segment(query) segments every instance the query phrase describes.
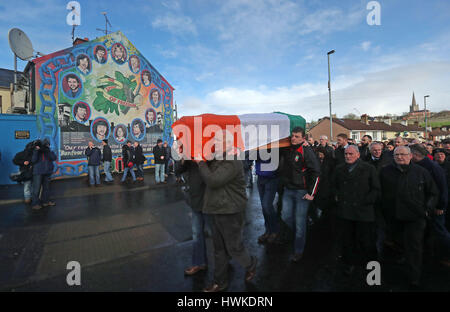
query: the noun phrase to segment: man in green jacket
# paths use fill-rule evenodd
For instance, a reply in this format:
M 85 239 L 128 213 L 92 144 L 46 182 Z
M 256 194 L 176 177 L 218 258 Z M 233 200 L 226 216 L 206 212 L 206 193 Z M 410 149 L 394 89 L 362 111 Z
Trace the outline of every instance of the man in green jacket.
M 230 258 L 234 258 L 237 261 L 247 270 L 245 278 L 246 283 L 252 280 L 256 272 L 256 258 L 249 255 L 248 250 L 243 246 L 242 234 L 245 221 L 245 210 L 247 202 L 246 187 L 244 178 L 242 161 L 237 159 L 237 155 L 233 155 L 233 136 L 230 132 L 224 131 L 215 134 L 214 142 L 215 150 L 214 159 L 208 163 L 196 160 L 198 162 L 200 173 L 206 185 L 206 189 L 204 197 L 203 212 L 211 216 L 212 236 L 214 247 L 215 264 L 214 275 L 214 281 L 211 286 L 204 289 L 205 292 L 216 292 L 224 290 L 228 287 L 228 263 Z

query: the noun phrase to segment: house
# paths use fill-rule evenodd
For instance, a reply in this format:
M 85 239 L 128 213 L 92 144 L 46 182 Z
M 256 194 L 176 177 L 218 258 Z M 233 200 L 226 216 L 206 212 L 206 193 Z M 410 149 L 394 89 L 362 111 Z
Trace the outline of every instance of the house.
M 439 127 L 437 128 L 433 128 L 431 132 L 429 132 L 430 141 L 431 140 L 434 142 L 441 141 L 447 138 L 450 138 L 450 125 L 446 125 L 446 126 Z
M 12 113 L 16 112 L 21 114 L 23 112 L 19 109 L 16 111 L 13 110 L 14 107 L 13 102 L 14 86 L 13 88 L 14 82 L 14 70 L 5 69 L 0 67 L 0 114 Z M 22 89 L 15 93 L 16 95 L 16 100 L 17 104 L 19 104 L 21 95 L 23 97 L 25 93 Z M 23 79 L 23 73 L 18 71 L 17 74 L 17 81 Z M 24 106 L 23 104 L 22 105 L 15 105 L 19 108 Z
M 337 140 L 336 136 L 341 133 L 345 133 L 348 137 L 353 139 L 358 143 L 364 135 L 370 135 L 374 141 L 389 140 L 393 139 L 399 135 L 409 138 L 423 138 L 425 129 L 418 126 L 418 124 L 408 124 L 408 120 L 404 120 L 400 123 L 393 123 L 391 119 L 386 119 L 383 121 L 371 121 L 369 115 L 363 114 L 360 120 L 346 119 L 333 118 L 333 137 L 331 141 L 335 142 Z M 325 117 L 320 120 L 318 124 L 311 128 L 309 131 L 313 138 L 318 140 L 321 135 L 327 135 L 329 138 L 330 130 L 330 121 L 329 117 Z

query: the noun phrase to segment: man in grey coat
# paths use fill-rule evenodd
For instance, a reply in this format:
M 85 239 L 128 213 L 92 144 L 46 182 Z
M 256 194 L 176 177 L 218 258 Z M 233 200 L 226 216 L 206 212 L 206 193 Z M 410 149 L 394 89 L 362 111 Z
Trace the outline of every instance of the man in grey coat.
M 256 271 L 256 258 L 250 256 L 247 250 L 243 245 L 242 234 L 245 221 L 245 210 L 247 202 L 246 187 L 244 177 L 242 161 L 238 160 L 235 154 L 233 157 L 233 134 L 224 130 L 215 134 L 214 142 L 215 150 L 214 159 L 208 163 L 197 160 L 201 176 L 206 185 L 206 189 L 204 197 L 203 213 L 210 215 L 215 258 L 214 281 L 211 286 L 204 289 L 205 292 L 216 292 L 225 290 L 228 286 L 228 264 L 230 257 L 235 259 L 238 262 L 246 269 L 245 281 L 248 282 L 254 278 Z

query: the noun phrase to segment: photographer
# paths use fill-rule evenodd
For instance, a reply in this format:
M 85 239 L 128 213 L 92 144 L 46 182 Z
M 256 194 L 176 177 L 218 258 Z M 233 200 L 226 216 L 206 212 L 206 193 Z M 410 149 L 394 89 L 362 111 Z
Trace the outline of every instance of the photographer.
M 32 210 L 38 210 L 44 207 L 51 206 L 55 206 L 56 204 L 49 200 L 50 186 L 50 177 L 53 172 L 54 168 L 53 161 L 57 160 L 54 152 L 50 150 L 50 143 L 48 139 L 44 139 L 41 143 L 41 141 L 36 142 L 35 147 L 32 158 L 33 170 L 33 187 Z M 42 185 L 42 189 L 41 198 L 39 196 L 41 187 Z
M 16 154 L 13 160 L 13 164 L 20 166 L 20 173 L 17 180 L 14 180 L 19 183 L 23 183 L 24 187 L 24 199 L 26 204 L 30 204 L 32 195 L 32 182 L 33 174 L 31 162 L 34 148 L 35 146 L 35 142 L 31 142 L 26 145 L 24 150 Z

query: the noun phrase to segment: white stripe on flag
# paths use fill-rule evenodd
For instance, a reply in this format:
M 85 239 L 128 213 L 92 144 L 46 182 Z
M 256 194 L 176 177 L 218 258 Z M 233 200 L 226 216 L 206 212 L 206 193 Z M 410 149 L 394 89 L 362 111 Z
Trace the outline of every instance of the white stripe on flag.
M 261 114 L 251 114 L 237 115 L 241 122 L 241 125 L 243 140 L 245 146 L 245 150 L 250 150 L 279 140 L 290 136 L 290 121 L 287 115 L 273 113 L 265 113 Z

